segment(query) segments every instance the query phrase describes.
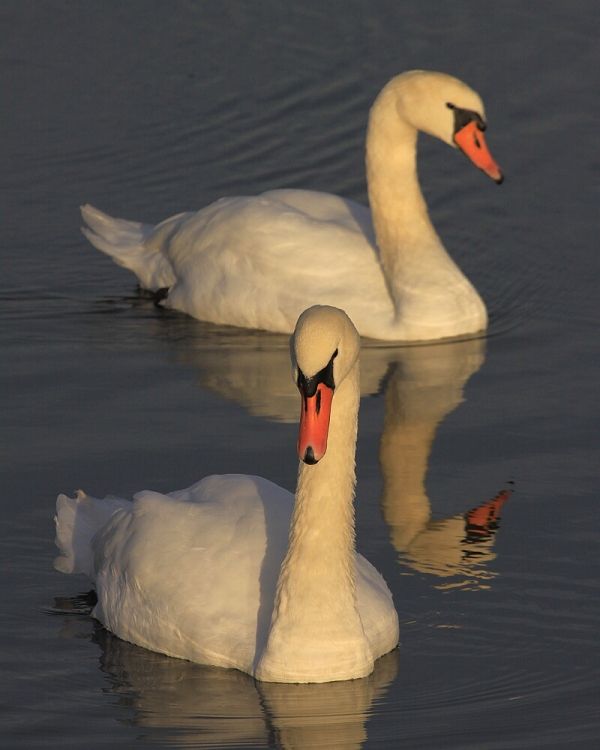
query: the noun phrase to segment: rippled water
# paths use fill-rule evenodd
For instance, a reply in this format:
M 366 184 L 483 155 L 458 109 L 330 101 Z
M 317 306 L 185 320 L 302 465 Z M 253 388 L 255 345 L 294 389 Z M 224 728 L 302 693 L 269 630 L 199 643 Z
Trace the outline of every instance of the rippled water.
M 600 742 L 598 451 L 600 370 L 597 217 L 600 166 L 596 144 L 599 64 L 594 2 L 521 3 L 247 2 L 3 3 L 0 14 L 8 34 L 0 54 L 3 101 L 3 283 L 0 291 L 3 428 L 1 563 L 2 745 L 7 747 L 373 747 L 419 749 L 592 748 Z M 86 582 L 53 571 L 53 506 L 56 493 L 82 486 L 95 494 L 183 488 L 208 472 L 255 472 L 293 489 L 296 397 L 289 375 L 286 338 L 212 326 L 159 310 L 137 292 L 131 276 L 88 247 L 79 233 L 78 204 L 89 201 L 116 215 L 153 222 L 225 195 L 287 186 L 322 189 L 364 201 L 363 137 L 368 106 L 391 75 L 416 66 L 457 73 L 482 93 L 487 105 L 490 144 L 508 178 L 498 189 L 441 144 L 421 139 L 420 174 L 435 222 L 448 247 L 486 298 L 493 320 L 486 340 L 407 348 L 368 344 L 363 351 L 357 510 L 359 548 L 384 574 L 393 592 L 401 621 L 401 643 L 365 680 L 310 686 L 260 684 L 240 673 L 176 661 L 121 642 L 92 621 Z

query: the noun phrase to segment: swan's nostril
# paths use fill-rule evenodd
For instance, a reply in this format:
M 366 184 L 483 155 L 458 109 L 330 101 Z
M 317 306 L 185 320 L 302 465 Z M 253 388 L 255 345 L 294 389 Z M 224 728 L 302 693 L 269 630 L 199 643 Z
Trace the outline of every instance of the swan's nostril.
M 315 457 L 314 452 L 312 446 L 308 446 L 305 451 L 304 455 L 303 460 L 306 464 L 313 465 L 319 461 Z

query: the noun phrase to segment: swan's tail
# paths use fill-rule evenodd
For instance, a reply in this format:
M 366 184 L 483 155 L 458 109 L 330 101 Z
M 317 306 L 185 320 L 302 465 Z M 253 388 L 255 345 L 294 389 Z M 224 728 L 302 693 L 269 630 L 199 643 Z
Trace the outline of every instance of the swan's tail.
M 163 252 L 160 242 L 149 241 L 155 229 L 153 226 L 123 219 L 112 218 L 91 205 L 87 204 L 81 207 L 81 214 L 86 226 L 82 226 L 82 232 L 96 248 L 110 256 L 118 264 L 132 271 L 137 277 L 142 287 L 154 291 L 172 286 L 175 279 L 171 264 Z
M 88 496 L 80 489 L 73 499 L 61 493 L 57 499 L 55 522 L 56 526 L 56 535 L 55 542 L 61 554 L 54 559 L 54 568 L 65 573 L 82 573 L 95 580 L 92 540 L 97 531 L 103 526 L 117 510 L 131 506 L 130 501 L 114 497 L 99 499 Z

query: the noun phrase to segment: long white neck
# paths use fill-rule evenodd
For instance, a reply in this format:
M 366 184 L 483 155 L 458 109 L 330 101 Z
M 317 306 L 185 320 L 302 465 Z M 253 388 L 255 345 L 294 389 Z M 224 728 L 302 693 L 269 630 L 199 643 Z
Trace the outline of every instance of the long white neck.
M 485 326 L 485 310 L 479 296 L 447 253 L 432 223 L 420 188 L 417 171 L 417 130 L 399 111 L 397 88 L 393 80 L 377 98 L 370 112 L 366 148 L 366 167 L 370 208 L 382 266 L 395 312 L 395 323 L 400 337 L 418 338 L 418 327 L 426 337 L 429 329 L 449 327 L 439 335 L 454 335 Z M 453 330 L 455 318 L 457 329 Z
M 373 659 L 357 609 L 355 582 L 356 563 L 353 502 L 355 478 L 354 466 L 359 398 L 358 363 L 335 390 L 332 408 L 327 452 L 318 464 L 311 466 L 300 464 L 295 504 L 291 525 L 288 551 L 280 572 L 268 641 L 255 673 L 260 679 L 274 681 L 314 682 L 336 680 L 368 674 L 372 670 Z

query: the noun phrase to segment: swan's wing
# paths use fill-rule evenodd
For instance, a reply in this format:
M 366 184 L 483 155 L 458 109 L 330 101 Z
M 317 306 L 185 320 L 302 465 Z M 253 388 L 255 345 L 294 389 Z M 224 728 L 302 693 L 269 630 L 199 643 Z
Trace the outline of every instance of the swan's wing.
M 352 231 L 362 233 L 370 244 L 375 247 L 375 240 L 370 211 L 367 207 L 349 199 L 343 198 L 334 194 L 317 191 L 288 189 L 278 189 L 263 193 L 261 197 L 274 200 L 297 211 L 315 221 L 332 222 L 345 227 Z
M 228 475 L 219 477 L 208 477 L 192 487 L 167 496 L 147 490 L 136 495 L 131 511 L 117 511 L 94 540 L 98 604 L 93 614 L 113 632 L 127 640 L 163 653 L 211 664 L 250 669 L 256 648 L 257 629 L 267 625 L 272 609 L 277 574 L 285 551 L 293 497 L 277 485 L 257 477 Z
M 357 321 L 381 317 L 388 322 L 392 309 L 373 238 L 368 210 L 358 204 L 328 194 L 305 191 L 274 191 L 255 197 L 229 198 L 220 200 L 198 212 L 178 219 L 176 231 L 170 226 L 157 230 L 177 279 L 164 304 L 206 320 L 282 332 L 292 331 L 300 311 L 313 304 L 324 303 L 341 306 Z

